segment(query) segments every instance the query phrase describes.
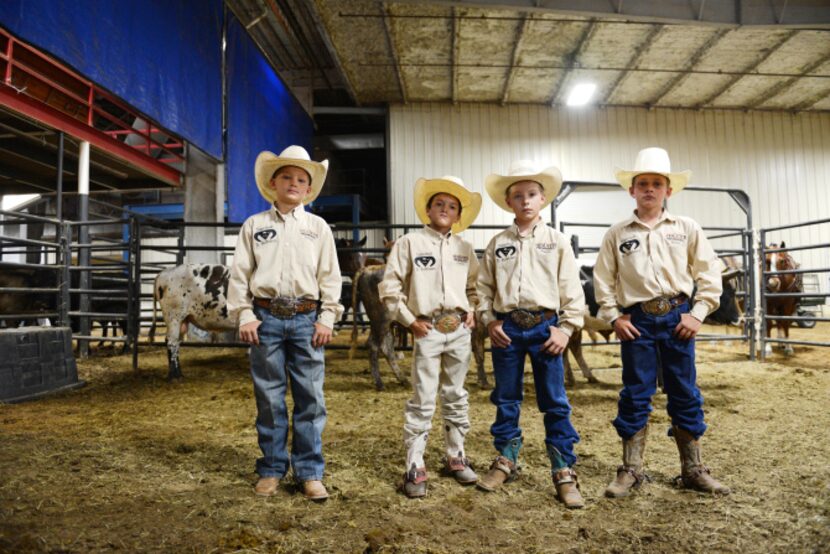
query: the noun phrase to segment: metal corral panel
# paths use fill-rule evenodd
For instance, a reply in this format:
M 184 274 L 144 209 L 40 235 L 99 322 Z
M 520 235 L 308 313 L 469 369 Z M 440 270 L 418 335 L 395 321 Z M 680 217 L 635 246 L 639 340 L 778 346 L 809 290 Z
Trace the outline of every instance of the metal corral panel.
M 417 222 L 412 203 L 412 188 L 419 177 L 459 175 L 470 188 L 486 196 L 477 224 L 509 224 L 512 218 L 488 199 L 483 187 L 484 179 L 490 172 L 506 172 L 513 159 L 531 158 L 560 167 L 566 181 L 614 181 L 614 166 L 632 167 L 638 149 L 657 145 L 669 150 L 674 169 L 692 169 L 694 186 L 741 188 L 752 198 L 754 226 L 758 228 L 824 218 L 830 199 L 830 115 L 724 111 L 695 112 L 686 110 L 619 108 L 568 110 L 528 105 L 503 107 L 481 104 L 409 104 L 390 107 L 390 219 L 396 224 Z M 634 203 L 621 189 L 604 192 L 575 192 L 560 208 L 558 221 L 615 222 L 627 216 Z M 703 226 L 743 226 L 744 216 L 726 195 L 687 191 L 670 200 L 670 210 L 696 218 Z M 830 224 L 782 233 L 778 238 L 796 244 L 830 243 Z M 830 253 L 826 250 L 796 253 L 803 268 L 830 266 Z M 598 246 L 602 231 L 579 230 L 581 246 Z M 478 248 L 482 248 L 493 232 L 467 232 Z M 828 288 L 827 275 L 821 276 L 823 290 Z M 733 247 L 721 240 L 717 247 Z

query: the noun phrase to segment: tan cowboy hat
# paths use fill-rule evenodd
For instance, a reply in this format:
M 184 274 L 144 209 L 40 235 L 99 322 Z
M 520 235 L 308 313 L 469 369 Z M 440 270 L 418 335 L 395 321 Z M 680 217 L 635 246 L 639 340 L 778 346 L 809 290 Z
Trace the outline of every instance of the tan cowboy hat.
M 275 203 L 277 194 L 269 187 L 269 182 L 275 171 L 284 166 L 294 166 L 305 170 L 311 176 L 311 190 L 303 200 L 303 205 L 311 202 L 319 195 L 326 178 L 328 166 L 328 159 L 321 162 L 312 161 L 307 151 L 302 146 L 292 145 L 283 150 L 278 156 L 269 151 L 263 151 L 257 156 L 254 169 L 256 182 L 261 195 L 270 203 Z
M 562 184 L 562 176 L 560 171 L 557 167 L 551 166 L 540 170 L 532 160 L 519 160 L 512 163 L 507 175 L 489 174 L 485 180 L 485 189 L 493 201 L 504 210 L 513 213 L 513 211 L 505 200 L 506 192 L 509 186 L 520 181 L 534 181 L 540 184 L 543 188 L 545 199 L 542 209 L 548 206 L 558 194 Z
M 638 151 L 633 170 L 625 170 L 615 167 L 615 177 L 627 192 L 632 185 L 634 176 L 649 173 L 662 175 L 668 178 L 673 193 L 678 193 L 687 185 L 691 177 L 691 170 L 672 173 L 670 160 L 666 150 L 658 147 L 650 147 Z
M 482 203 L 482 196 L 478 193 L 469 191 L 464 185 L 460 178 L 453 176 L 444 176 L 440 178 L 431 179 L 419 178 L 414 189 L 414 202 L 416 213 L 423 224 L 428 225 L 430 221 L 427 212 L 427 203 L 435 194 L 442 193 L 448 194 L 458 199 L 462 208 L 460 218 L 452 227 L 452 233 L 460 233 L 471 225 L 479 213 Z

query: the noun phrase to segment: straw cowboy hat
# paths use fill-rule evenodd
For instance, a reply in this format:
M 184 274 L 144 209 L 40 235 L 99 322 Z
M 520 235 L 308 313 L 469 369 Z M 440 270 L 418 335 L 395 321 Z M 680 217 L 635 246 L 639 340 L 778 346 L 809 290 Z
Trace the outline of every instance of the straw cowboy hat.
M 549 205 L 557 195 L 562 185 L 562 175 L 558 168 L 551 166 L 540 170 L 531 160 L 520 160 L 512 162 L 507 175 L 492 174 L 488 175 L 485 181 L 485 189 L 493 201 L 504 210 L 513 213 L 513 211 L 505 200 L 506 192 L 509 186 L 520 181 L 535 181 L 543 187 L 545 201 L 541 208 L 542 210 Z
M 256 182 L 261 195 L 272 204 L 277 200 L 275 191 L 269 186 L 269 182 L 275 171 L 284 166 L 294 166 L 305 170 L 311 176 L 311 190 L 303 200 L 303 204 L 307 204 L 313 201 L 319 194 L 325 181 L 328 167 L 328 159 L 321 162 L 312 161 L 307 151 L 301 146 L 293 145 L 286 148 L 278 156 L 269 151 L 263 151 L 257 156 L 254 169 Z
M 460 218 L 452 227 L 452 233 L 460 233 L 471 225 L 476 218 L 481 208 L 482 198 L 479 193 L 469 191 L 464 185 L 460 178 L 453 176 L 445 176 L 433 179 L 419 178 L 414 189 L 414 202 L 416 213 L 423 224 L 428 225 L 430 221 L 427 212 L 427 203 L 435 194 L 442 193 L 448 194 L 458 199 L 462 208 Z
M 634 176 L 649 173 L 663 175 L 669 179 L 671 189 L 674 194 L 680 192 L 688 183 L 691 177 L 691 170 L 672 173 L 669 155 L 665 149 L 657 147 L 650 147 L 638 151 L 633 170 L 624 170 L 620 168 L 615 168 L 615 177 L 626 191 L 632 186 Z

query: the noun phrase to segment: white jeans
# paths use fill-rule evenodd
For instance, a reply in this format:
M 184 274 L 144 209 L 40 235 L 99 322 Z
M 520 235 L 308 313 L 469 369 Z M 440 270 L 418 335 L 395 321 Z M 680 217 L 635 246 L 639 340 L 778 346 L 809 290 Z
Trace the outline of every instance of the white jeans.
M 464 456 L 464 439 L 470 427 L 468 412 L 468 394 L 464 386 L 471 356 L 471 331 L 462 324 L 454 333 L 445 334 L 433 329 L 424 337 L 415 340 L 412 372 L 413 396 L 406 403 L 404 413 L 404 442 L 407 449 L 406 469 L 425 467 L 424 454 L 436 406 L 436 394 L 440 392 L 441 406 L 446 444 L 446 453 L 448 457 Z

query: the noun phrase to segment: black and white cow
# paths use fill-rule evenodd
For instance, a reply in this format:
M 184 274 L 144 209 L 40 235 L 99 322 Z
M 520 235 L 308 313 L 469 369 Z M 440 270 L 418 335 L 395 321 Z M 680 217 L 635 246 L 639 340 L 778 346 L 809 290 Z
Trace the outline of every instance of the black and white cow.
M 188 324 L 192 324 L 202 330 L 212 332 L 233 331 L 237 330 L 237 321 L 229 317 L 227 306 L 227 294 L 230 269 L 223 265 L 193 264 L 184 264 L 161 271 L 155 279 L 154 288 L 153 319 L 150 331 L 151 342 L 155 334 L 156 316 L 156 303 L 160 304 L 166 327 L 166 342 L 169 366 L 168 380 L 182 378 L 179 360 L 179 349 L 182 338 L 186 333 Z

